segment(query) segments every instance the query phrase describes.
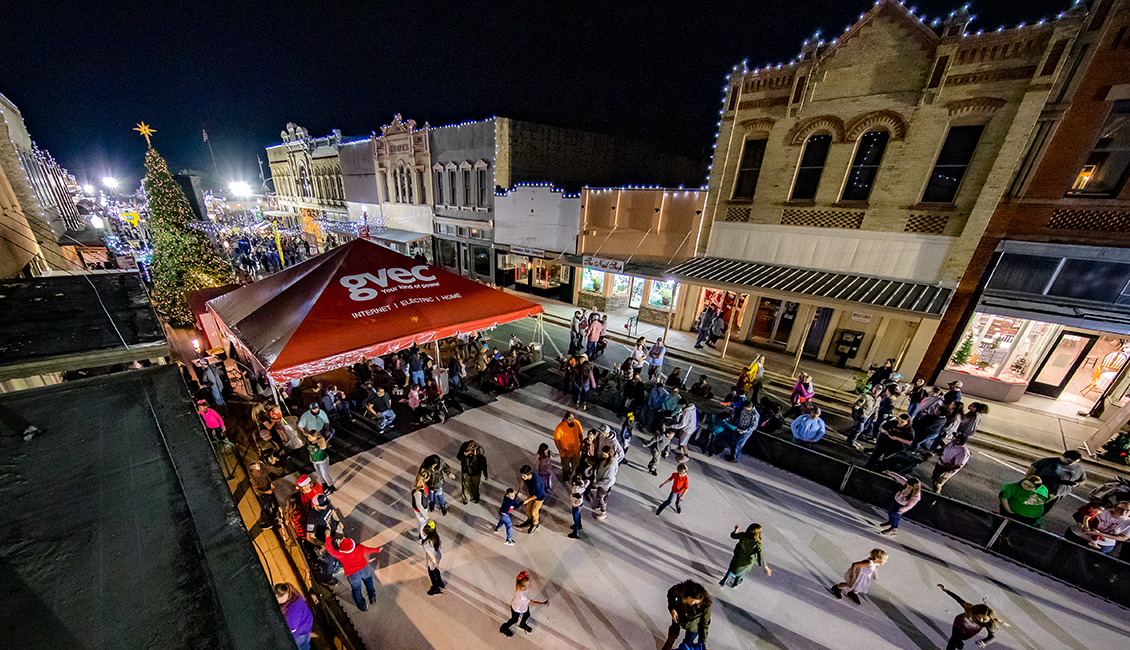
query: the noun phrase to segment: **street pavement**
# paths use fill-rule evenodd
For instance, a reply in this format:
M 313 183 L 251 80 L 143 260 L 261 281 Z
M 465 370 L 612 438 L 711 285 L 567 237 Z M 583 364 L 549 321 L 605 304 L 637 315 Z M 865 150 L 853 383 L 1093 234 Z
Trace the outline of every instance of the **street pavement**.
M 533 535 L 515 531 L 517 546 L 503 546 L 503 533 L 492 531 L 504 488 L 518 486 L 518 467 L 529 462 L 539 443 L 548 441 L 568 401 L 555 387 L 535 382 L 441 424 L 420 429 L 333 464 L 339 490 L 332 498 L 354 540 L 385 548 L 375 561 L 378 602 L 363 613 L 354 608 L 344 579 L 335 590 L 362 637 L 370 648 L 659 648 L 669 622 L 664 594 L 671 585 L 689 578 L 703 583 L 714 598 L 708 648 L 848 649 L 943 648 L 958 606 L 934 585 L 941 582 L 971 602 L 987 601 L 1010 626 L 998 634 L 997 648 L 1028 649 L 1122 647 L 1130 631 L 1125 609 L 907 521 L 895 540 L 875 534 L 886 513 L 747 457 L 737 465 L 691 453 L 689 490 L 681 513 L 653 514 L 666 492 L 658 483 L 675 469 L 673 459 L 664 460 L 658 479 L 641 470 L 646 458 L 637 440 L 612 494 L 608 520 L 595 522 L 586 506 L 581 541 L 566 538 L 570 517 L 566 492 L 556 481 L 542 514 L 543 526 Z M 490 480 L 484 482 L 482 503 L 460 505 L 457 482 L 447 481 L 449 515 L 436 517 L 443 542 L 442 572 L 449 586 L 443 595 L 427 596 L 428 580 L 409 497 L 411 479 L 424 456 L 438 452 L 459 474 L 454 452 L 468 438 L 483 444 L 490 464 Z M 755 522 L 763 524 L 765 555 L 773 577 L 754 571 L 736 590 L 717 586 L 734 546 L 729 531 Z M 853 562 L 879 546 L 892 555 L 861 606 L 834 599 L 827 590 Z M 549 607 L 533 609 L 533 634 L 504 638 L 497 628 L 506 619 L 515 575 L 524 568 L 532 573 L 531 597 L 550 600 Z M 580 415 L 585 427 L 617 423 L 612 414 L 597 405 Z
M 1018 481 L 1030 464 L 1047 454 L 1031 453 L 1021 448 L 1013 450 L 996 445 L 980 445 L 975 437 L 972 444 L 973 455 L 966 467 L 945 485 L 944 495 L 996 512 L 999 508 L 998 493 L 1002 485 Z M 822 400 L 817 395 L 829 433 L 814 449 L 838 459 L 862 465 L 870 455 L 870 446 L 866 445 L 862 452 L 846 446 L 844 435 L 851 427 L 850 405 Z M 1087 484 L 1075 488 L 1073 497 L 1060 502 L 1045 519 L 1041 527 L 1060 536 L 1072 522 L 1071 516 L 1093 488 L 1112 479 L 1110 475 L 1098 475 L 1090 469 Z M 545 326 L 545 343 L 543 353 L 547 363 L 529 373 L 532 379 L 559 385 L 555 356 L 564 355 L 568 348 L 568 328 L 547 322 Z M 695 366 L 691 368 L 684 362 L 672 363 L 669 359 L 664 366 L 664 374 L 678 367 L 683 368 L 683 377 L 692 383 L 706 373 L 719 401 L 737 378 L 730 371 L 711 366 Z M 497 327 L 491 334 L 491 344 L 505 350 L 512 333 L 517 333 L 524 342 L 531 342 L 536 322 L 532 318 Z M 603 367 L 613 368 L 629 355 L 630 349 L 622 344 L 610 343 L 606 352 L 596 362 Z M 787 407 L 789 395 L 787 391 L 777 386 L 771 386 L 762 391 Z M 934 462 L 928 461 L 918 467 L 913 474 L 928 484 Z M 595 397 L 595 401 L 609 405 L 615 388 Z M 786 426 L 777 433 L 780 437 L 792 438 Z

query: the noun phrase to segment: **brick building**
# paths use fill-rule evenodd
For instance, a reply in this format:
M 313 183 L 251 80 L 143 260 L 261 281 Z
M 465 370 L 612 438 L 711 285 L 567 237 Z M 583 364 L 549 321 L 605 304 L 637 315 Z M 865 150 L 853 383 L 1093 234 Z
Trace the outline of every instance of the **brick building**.
M 1065 59 L 1069 71 L 1056 77 L 1004 194 L 984 229 L 918 374 L 927 378 L 962 379 L 967 393 L 1011 401 L 1016 400 L 1070 414 L 1091 409 L 1094 414 L 1123 397 L 1130 382 L 1127 344 L 1130 340 L 1130 116 L 1130 1 L 1098 0 L 1072 18 L 1082 27 L 1075 39 L 1051 44 Z M 1055 405 L 1034 395 L 1058 399 Z
M 726 290 L 740 293 L 733 334 L 737 339 L 855 368 L 894 357 L 904 374 L 914 374 L 936 334 L 941 319 L 1047 103 L 1074 62 L 1075 42 L 1084 26 L 1086 11 L 1071 11 L 1049 22 L 986 33 L 969 30 L 970 15 L 963 9 L 928 23 L 894 0 L 879 0 L 839 37 L 806 40 L 797 59 L 787 64 L 751 69 L 740 66 L 727 78 L 702 233 L 697 242 L 699 256 L 670 270 L 682 286 L 674 324 L 686 330 L 704 302 Z
M 268 215 L 283 220 L 281 225 L 300 226 L 319 240 L 323 235 L 323 228 L 315 222 L 348 222 L 348 212 L 346 208 L 342 174 L 338 151 L 343 143 L 342 133 L 336 129 L 328 136 L 317 138 L 311 137 L 305 128 L 289 123 L 280 135 L 282 142 L 266 148 L 271 174 L 274 181 L 280 212 Z

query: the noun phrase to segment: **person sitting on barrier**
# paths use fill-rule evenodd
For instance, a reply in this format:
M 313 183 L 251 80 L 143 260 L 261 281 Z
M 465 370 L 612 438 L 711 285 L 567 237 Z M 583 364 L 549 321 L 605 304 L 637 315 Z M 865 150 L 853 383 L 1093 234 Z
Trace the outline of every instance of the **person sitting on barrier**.
M 729 413 L 712 413 L 706 416 L 700 439 L 700 447 L 706 456 L 711 457 L 715 452 L 715 445 L 720 439 L 724 445 L 736 430 L 728 421 Z
M 952 441 L 946 444 L 938 458 L 932 473 L 933 490 L 940 494 L 941 490 L 945 483 L 963 468 L 968 462 L 971 456 L 971 452 L 967 445 L 967 438 L 962 434 L 957 434 Z
M 690 389 L 691 394 L 693 394 L 704 399 L 713 399 L 713 390 L 708 381 L 707 375 L 703 374 L 695 384 Z
M 1032 526 L 1039 526 L 1044 514 L 1044 505 L 1049 498 L 1047 490 L 1043 485 L 1039 476 L 1024 477 L 1021 481 L 1004 485 L 998 495 L 1000 503 L 1000 514 L 1004 516 Z
M 1065 538 L 1070 541 L 1094 548 L 1106 554 L 1111 554 L 1120 542 L 1130 541 L 1130 502 L 1124 501 L 1109 509 L 1100 509 L 1092 518 L 1084 518 L 1082 522 L 1073 523 L 1065 533 Z
M 985 647 L 993 640 L 995 632 L 999 627 L 1009 625 L 996 617 L 992 609 L 984 604 L 975 604 L 969 603 L 956 594 L 946 589 L 943 584 L 936 585 L 961 605 L 964 612 L 955 617 L 946 650 L 962 650 L 965 642 L 975 637 L 983 630 L 987 631 L 987 635 L 976 643 L 978 647 Z

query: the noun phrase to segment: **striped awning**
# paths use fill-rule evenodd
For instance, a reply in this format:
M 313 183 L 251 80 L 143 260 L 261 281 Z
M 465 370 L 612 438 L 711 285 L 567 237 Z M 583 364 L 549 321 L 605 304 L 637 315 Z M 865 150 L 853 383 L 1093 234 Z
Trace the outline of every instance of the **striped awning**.
M 756 288 L 811 296 L 887 309 L 938 317 L 942 314 L 953 294 L 952 288 L 893 279 L 715 258 L 706 257 L 688 260 L 668 270 L 666 275 L 679 281 L 697 284 L 726 285 L 735 288 Z

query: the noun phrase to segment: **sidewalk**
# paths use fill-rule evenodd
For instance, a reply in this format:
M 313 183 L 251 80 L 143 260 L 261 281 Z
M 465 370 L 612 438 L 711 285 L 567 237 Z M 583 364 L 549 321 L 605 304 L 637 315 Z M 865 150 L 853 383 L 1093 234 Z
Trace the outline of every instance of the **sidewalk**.
M 1011 404 L 975 398 L 990 405 L 990 412 L 983 418 L 979 432 L 1011 447 L 1018 447 L 1028 451 L 1057 455 L 1068 449 L 1083 449 L 1083 444 L 1102 423 L 1095 419 L 1043 411 L 1031 406 L 1031 401 Z M 732 372 L 734 378 L 760 354 L 765 358 L 767 383 L 791 392 L 796 377 L 791 371 L 796 362 L 795 356 L 741 342 L 729 341 L 724 360 L 721 353 L 724 341 L 719 340 L 717 349 L 695 349 L 696 334 L 671 329 L 667 336 L 668 358 L 700 367 L 709 367 Z M 801 359 L 798 371 L 808 372 L 813 378 L 818 400 L 838 402 L 842 408 L 850 409 L 850 404 L 856 399 L 853 369 L 844 369 L 809 359 Z M 523 297 L 542 304 L 547 322 L 568 327 L 577 306 L 522 293 Z M 609 339 L 629 346 L 636 338 L 628 334 L 626 317 L 609 314 Z M 640 322 L 635 337 L 644 336 L 651 342 L 664 334 L 664 327 Z M 1097 465 L 1109 470 L 1126 472 L 1127 468 L 1100 461 L 1092 461 Z M 609 355 L 610 364 L 618 361 L 617 354 Z M 905 408 L 905 397 L 900 407 Z

